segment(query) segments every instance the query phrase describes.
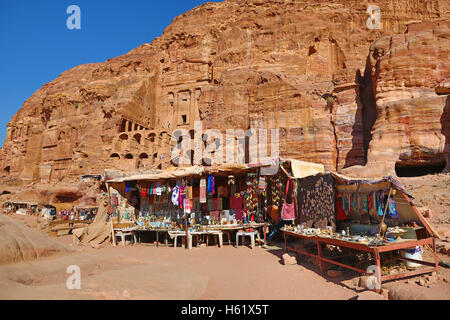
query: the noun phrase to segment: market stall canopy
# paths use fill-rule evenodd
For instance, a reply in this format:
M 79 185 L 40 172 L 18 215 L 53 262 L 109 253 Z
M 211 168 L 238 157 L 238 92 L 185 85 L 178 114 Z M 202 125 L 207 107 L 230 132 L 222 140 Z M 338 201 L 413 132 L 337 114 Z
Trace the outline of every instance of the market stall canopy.
M 389 189 L 390 185 L 391 186 L 407 195 L 412 201 L 414 198 L 402 185 L 398 180 L 391 176 L 387 176 L 380 179 L 360 178 L 354 178 L 348 177 L 338 173 L 331 172 L 338 186 L 337 187 L 338 191 L 356 192 L 358 188 L 359 192 L 367 192 L 384 189 Z
M 391 176 L 387 176 L 380 179 L 358 178 L 352 178 L 333 172 L 329 173 L 334 177 L 336 184 L 336 190 L 340 192 L 370 192 L 380 190 L 387 190 L 390 188 L 400 191 L 393 196 L 395 200 L 400 222 L 405 223 L 413 220 L 424 226 L 430 234 L 437 238 L 441 238 L 440 236 L 428 221 L 422 216 L 413 203 L 414 198 L 402 185 L 398 180 Z
M 282 162 L 290 162 L 291 166 L 292 174 L 293 177 L 297 179 L 315 175 L 320 173 L 324 173 L 325 171 L 324 165 L 315 163 L 302 161 L 295 159 L 282 159 Z
M 191 166 L 193 167 L 177 168 L 173 170 L 169 170 L 158 173 L 147 173 L 136 174 L 120 178 L 110 180 L 107 182 L 113 182 L 117 183 L 129 181 L 146 180 L 152 180 L 154 181 L 167 179 L 180 178 L 197 175 L 201 175 L 205 170 L 203 166 Z

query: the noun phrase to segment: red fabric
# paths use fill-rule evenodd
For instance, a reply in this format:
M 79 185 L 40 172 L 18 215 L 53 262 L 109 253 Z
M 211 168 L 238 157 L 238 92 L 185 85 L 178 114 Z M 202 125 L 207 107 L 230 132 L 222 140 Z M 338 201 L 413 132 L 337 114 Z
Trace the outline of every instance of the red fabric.
M 343 208 L 343 204 L 342 197 L 340 194 L 337 198 L 336 204 L 337 206 L 337 220 L 345 220 L 348 218 L 346 213 L 344 209 Z

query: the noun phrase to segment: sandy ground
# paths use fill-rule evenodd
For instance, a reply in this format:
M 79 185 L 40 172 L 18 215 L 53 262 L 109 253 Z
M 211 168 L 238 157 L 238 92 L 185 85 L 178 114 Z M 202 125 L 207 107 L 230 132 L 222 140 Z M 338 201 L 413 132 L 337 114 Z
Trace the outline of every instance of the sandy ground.
M 211 246 L 207 247 L 194 248 L 190 251 L 181 248 L 165 247 L 155 247 L 147 245 L 108 247 L 97 249 L 76 245 L 77 252 L 73 254 L 42 259 L 37 261 L 0 266 L 0 299 L 232 299 L 349 299 L 356 296 L 355 292 L 342 285 L 331 283 L 313 271 L 304 268 L 299 265 L 285 266 L 280 263 L 281 250 L 269 251 L 259 247 L 253 250 L 248 247 L 235 248 L 227 245 L 221 248 Z M 67 290 L 66 285 L 66 270 L 69 265 L 79 265 L 81 272 L 81 290 Z M 68 245 L 72 242 L 72 236 L 65 236 L 57 238 Z
M 58 255 L 34 261 L 0 266 L 0 299 L 192 299 L 219 299 L 234 300 L 259 299 L 263 300 L 272 299 L 318 300 L 329 299 L 385 299 L 389 297 L 397 299 L 450 299 L 450 285 L 442 279 L 450 280 L 450 272 L 446 269 L 441 268 L 437 281 L 421 286 L 415 283 L 418 277 L 407 280 L 401 280 L 383 285 L 385 289 L 382 296 L 357 287 L 358 274 L 346 271 L 342 277 L 334 279 L 321 275 L 315 265 L 305 262 L 295 265 L 282 265 L 281 260 L 282 249 L 269 250 L 259 247 L 253 249 L 241 246 L 237 248 L 226 245 L 222 248 L 212 246 L 195 248 L 190 251 L 180 247 L 157 247 L 143 244 L 113 247 L 109 245 L 98 249 L 84 246 L 73 246 L 76 251 L 72 254 Z M 69 275 L 65 272 L 70 265 L 79 265 L 81 272 L 81 290 L 67 290 L 66 282 Z M 36 217 L 15 216 L 14 218 L 36 228 Z M 72 243 L 72 235 L 56 238 L 70 247 Z

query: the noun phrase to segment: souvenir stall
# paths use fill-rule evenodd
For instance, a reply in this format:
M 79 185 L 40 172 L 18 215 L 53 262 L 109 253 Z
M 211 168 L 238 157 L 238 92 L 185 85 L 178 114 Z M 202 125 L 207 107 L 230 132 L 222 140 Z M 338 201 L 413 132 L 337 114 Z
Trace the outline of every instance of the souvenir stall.
M 224 233 L 230 243 L 232 231 L 263 229 L 264 237 L 267 231 L 267 201 L 266 192 L 267 184 L 266 177 L 259 176 L 259 166 L 210 167 L 193 166 L 195 167 L 182 168 L 153 174 L 143 174 L 114 179 L 107 181 L 113 210 L 111 216 L 113 223 L 134 222 L 135 226 L 123 231 L 128 231 L 132 229 L 138 233 L 155 230 L 158 244 L 160 231 L 172 236 L 186 231 L 196 236 L 198 243 L 201 239 L 200 235 L 205 236 L 208 243 L 208 234 L 220 235 L 219 241 Z
M 286 250 L 295 252 L 318 259 L 320 268 L 323 273 L 325 264 L 335 265 L 366 274 L 367 270 L 343 263 L 337 256 L 332 259 L 324 256 L 323 251 L 328 244 L 334 247 L 351 249 L 351 252 L 363 252 L 368 253 L 369 259 L 366 265 L 375 265 L 378 270 L 376 275 L 380 286 L 381 282 L 431 272 L 437 270 L 438 260 L 435 250 L 434 232 L 412 203 L 413 198 L 393 177 L 387 177 L 380 180 L 358 179 L 351 179 L 335 173 L 324 173 L 298 180 L 297 191 L 299 216 L 294 226 L 286 226 L 283 230 Z M 382 270 L 382 262 L 387 261 L 389 256 L 389 261 L 405 260 L 408 271 L 401 273 L 383 275 Z M 288 245 L 287 238 L 294 238 L 315 243 L 317 250 L 311 252 L 292 245 Z M 432 251 L 434 256 L 434 262 L 423 261 L 420 252 L 427 247 Z M 429 266 L 424 268 L 418 268 L 422 266 Z
M 298 186 L 301 179 L 316 175 L 324 172 L 324 165 L 292 159 L 279 159 L 279 169 L 276 174 L 267 178 L 268 182 L 267 189 L 267 209 L 273 227 L 269 236 L 270 241 L 280 230 L 284 225 L 292 225 L 301 218 L 299 216 Z M 306 195 L 305 192 L 300 195 Z

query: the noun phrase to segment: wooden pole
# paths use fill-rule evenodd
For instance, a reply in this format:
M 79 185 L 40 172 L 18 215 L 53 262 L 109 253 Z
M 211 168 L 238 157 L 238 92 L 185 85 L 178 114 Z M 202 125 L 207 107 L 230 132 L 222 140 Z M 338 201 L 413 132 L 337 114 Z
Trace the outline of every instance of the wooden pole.
M 381 233 L 381 229 L 384 222 L 384 221 L 388 206 L 390 197 L 392 190 L 392 185 L 389 190 L 389 192 L 386 205 L 385 206 L 383 215 L 382 220 L 380 223 L 379 233 L 378 231 L 378 233 L 376 242 L 375 247 L 377 247 L 378 243 L 378 239 Z
M 112 238 L 112 243 L 114 247 L 116 246 L 116 242 L 114 230 L 112 219 L 112 216 L 110 219 L 111 232 Z
M 188 231 L 187 220 L 187 212 L 185 212 L 185 227 L 186 235 L 185 248 L 188 249 L 189 249 L 188 243 L 189 239 Z

